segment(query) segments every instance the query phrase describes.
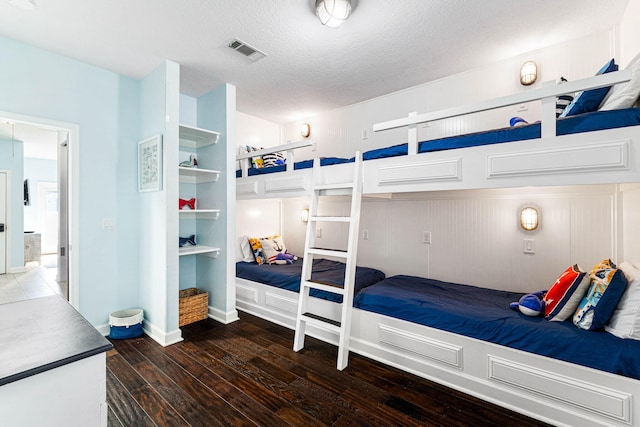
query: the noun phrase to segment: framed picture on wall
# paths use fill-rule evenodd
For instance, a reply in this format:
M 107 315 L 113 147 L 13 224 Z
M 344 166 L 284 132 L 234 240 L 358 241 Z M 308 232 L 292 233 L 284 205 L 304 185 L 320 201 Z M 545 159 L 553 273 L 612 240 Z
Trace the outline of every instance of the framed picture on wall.
M 158 191 L 162 189 L 162 136 L 158 135 L 142 141 L 138 142 L 138 192 Z

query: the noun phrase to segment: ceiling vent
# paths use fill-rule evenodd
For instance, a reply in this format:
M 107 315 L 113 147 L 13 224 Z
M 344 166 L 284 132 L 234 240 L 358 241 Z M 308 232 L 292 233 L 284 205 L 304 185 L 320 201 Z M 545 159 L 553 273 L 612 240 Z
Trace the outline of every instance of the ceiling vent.
M 248 58 L 254 62 L 263 58 L 267 56 L 265 53 L 250 45 L 238 39 L 234 39 L 228 46 L 232 49 L 240 53 Z

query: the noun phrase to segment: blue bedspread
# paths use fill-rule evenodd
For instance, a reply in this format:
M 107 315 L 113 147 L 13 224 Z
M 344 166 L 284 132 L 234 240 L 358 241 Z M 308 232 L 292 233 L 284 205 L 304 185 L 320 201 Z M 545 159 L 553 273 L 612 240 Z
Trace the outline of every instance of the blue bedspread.
M 300 291 L 300 280 L 302 268 L 302 259 L 300 258 L 292 264 L 280 265 L 274 265 L 240 262 L 236 263 L 236 276 L 245 279 L 296 292 Z M 345 263 L 324 259 L 314 259 L 312 273 L 312 279 L 338 285 L 344 285 Z M 355 293 L 385 278 L 384 273 L 376 269 L 356 266 Z M 342 302 L 342 296 L 337 294 L 313 289 L 310 294 L 315 297 L 321 298 L 336 302 Z
M 527 140 L 540 138 L 542 125 L 538 122 L 523 126 L 505 128 L 437 139 L 427 141 L 423 141 L 418 144 L 418 153 L 437 151 Z M 640 125 L 640 107 L 627 109 L 586 113 L 557 120 L 556 132 L 558 136 L 578 133 Z M 408 151 L 408 144 L 400 144 L 394 146 L 371 150 L 363 153 L 363 160 L 369 160 L 406 155 Z M 247 173 L 250 176 L 284 171 L 286 166 L 275 166 L 257 169 L 251 167 Z M 352 162 L 354 158 L 321 157 L 321 166 Z M 294 169 L 312 168 L 312 159 L 295 163 Z M 236 170 L 236 177 L 241 177 L 241 172 Z
M 410 276 L 393 276 L 362 290 L 354 300 L 354 306 L 361 309 L 525 351 L 633 378 L 640 379 L 640 340 L 622 339 L 603 331 L 588 331 L 577 328 L 570 321 L 550 322 L 541 317 L 528 317 L 509 308 L 509 303 L 518 300 L 522 294 L 475 287 Z

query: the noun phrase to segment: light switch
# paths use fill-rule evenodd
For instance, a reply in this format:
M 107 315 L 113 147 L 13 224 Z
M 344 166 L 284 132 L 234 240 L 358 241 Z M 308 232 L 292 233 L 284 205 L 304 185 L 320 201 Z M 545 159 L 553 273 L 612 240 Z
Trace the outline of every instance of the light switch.
M 524 239 L 523 250 L 524 253 L 531 254 L 535 254 L 535 249 L 534 240 L 532 239 Z
M 431 232 L 425 231 L 423 233 L 423 243 L 426 244 L 431 244 Z
M 103 218 L 102 221 L 102 229 L 105 230 L 115 230 L 116 228 L 116 222 L 115 218 Z
M 315 237 L 320 238 L 322 237 L 322 229 L 320 228 L 316 228 L 315 233 Z
M 363 240 L 368 240 L 369 238 L 369 231 L 367 230 L 363 230 L 362 236 Z

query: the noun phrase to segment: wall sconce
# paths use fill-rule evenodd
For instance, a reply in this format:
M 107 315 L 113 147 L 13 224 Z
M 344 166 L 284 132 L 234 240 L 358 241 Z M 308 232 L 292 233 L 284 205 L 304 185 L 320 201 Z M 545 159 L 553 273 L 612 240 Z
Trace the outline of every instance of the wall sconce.
M 520 81 L 522 85 L 527 86 L 532 85 L 537 79 L 537 64 L 533 61 L 527 61 L 521 66 L 520 71 Z
M 351 0 L 316 0 L 316 14 L 323 25 L 333 29 L 338 28 L 341 24 L 347 20 L 351 12 Z
M 303 123 L 300 130 L 302 138 L 307 138 L 310 136 L 311 130 L 311 125 L 308 123 Z
M 307 223 L 309 219 L 309 209 L 303 209 L 301 212 L 301 221 L 305 223 Z
M 538 227 L 539 223 L 539 215 L 538 210 L 532 207 L 526 207 L 521 210 L 520 215 L 520 224 L 523 229 L 529 231 L 533 231 Z

